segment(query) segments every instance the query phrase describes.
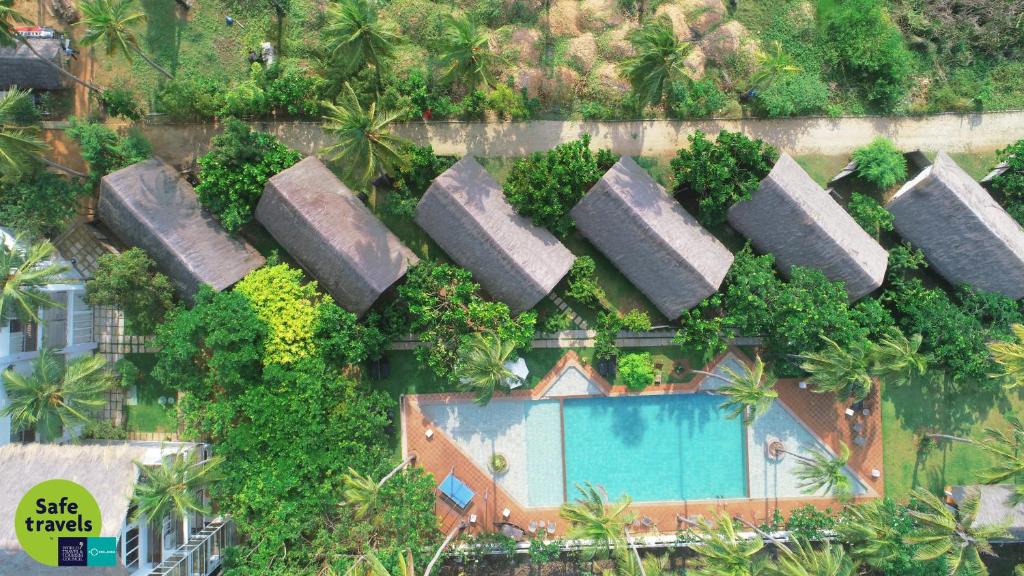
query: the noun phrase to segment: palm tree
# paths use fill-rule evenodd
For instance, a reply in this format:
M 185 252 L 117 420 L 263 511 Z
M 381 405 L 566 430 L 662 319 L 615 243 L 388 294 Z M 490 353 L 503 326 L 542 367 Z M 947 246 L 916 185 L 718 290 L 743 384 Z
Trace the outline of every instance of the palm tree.
M 223 461 L 222 457 L 212 457 L 201 461 L 194 455 L 178 453 L 166 459 L 158 466 L 145 466 L 136 462 L 140 479 L 135 489 L 133 501 L 136 507 L 132 520 L 136 520 L 142 516 L 154 521 L 170 516 L 179 520 L 190 513 L 210 514 L 209 508 L 203 504 L 201 494 L 220 479 L 218 468 Z
M 777 459 L 786 454 L 798 459 L 801 465 L 795 474 L 801 481 L 800 487 L 804 494 L 814 494 L 820 491 L 833 494 L 840 498 L 844 498 L 852 494 L 852 486 L 850 478 L 844 471 L 851 454 L 848 445 L 841 442 L 839 454 L 835 456 L 825 450 L 813 449 L 806 449 L 810 456 L 806 456 L 787 450 L 782 442 L 775 438 L 770 438 L 767 443 L 768 454 L 772 458 Z
M 0 0 L 0 46 L 13 46 L 18 43 L 22 44 L 37 57 L 39 61 L 54 68 L 61 74 L 92 91 L 97 93 L 101 92 L 101 88 L 76 76 L 57 63 L 39 53 L 33 45 L 23 36 L 18 33 L 15 29 L 18 24 L 32 24 L 30 20 L 13 9 L 13 0 Z
M 1011 500 L 1014 505 L 1024 503 L 1024 426 L 1018 417 L 1011 414 L 1008 418 L 1010 426 L 1009 433 L 992 428 L 986 428 L 983 432 L 982 441 L 975 444 L 990 455 L 993 463 L 987 468 L 983 469 L 978 472 L 979 481 L 985 484 L 999 484 L 1012 481 L 1015 485 L 1015 490 Z
M 758 417 L 767 411 L 778 396 L 778 392 L 774 388 L 777 382 L 777 378 L 766 367 L 760 356 L 756 356 L 753 365 L 743 364 L 743 372 L 740 373 L 727 366 L 722 366 L 721 370 L 724 376 L 712 372 L 694 371 L 704 375 L 724 380 L 727 384 L 716 389 L 715 392 L 726 396 L 727 400 L 719 406 L 724 409 L 730 410 L 726 417 L 732 419 L 742 415 L 744 423 L 750 424 Z
M 9 369 L 2 373 L 9 404 L 0 411 L 0 416 L 10 416 L 13 428 L 19 430 L 34 428 L 39 441 L 47 442 L 59 439 L 62 430 L 76 424 L 85 424 L 91 421 L 90 412 L 104 405 L 106 401 L 105 394 L 113 382 L 103 357 L 98 355 L 79 357 L 67 362 L 63 356 L 45 347 L 33 362 L 31 374 L 23 375 Z
M 0 97 L 0 180 L 15 182 L 26 172 L 28 172 L 35 159 L 40 157 L 49 147 L 39 136 L 38 130 L 33 126 L 26 126 L 17 119 L 18 112 L 29 102 L 29 92 L 13 89 Z
M 782 77 L 802 71 L 801 67 L 794 64 L 792 59 L 783 49 L 780 41 L 774 41 L 771 45 L 771 51 L 759 51 L 756 57 L 757 69 L 750 81 L 751 89 L 760 88 L 766 88 Z
M 928 357 L 920 352 L 922 341 L 922 334 L 915 334 L 908 339 L 903 333 L 897 330 L 880 338 L 877 344 L 873 346 L 871 354 L 871 373 L 893 384 L 907 383 L 913 375 L 921 376 L 925 374 L 928 368 L 929 361 Z
M 856 341 L 844 347 L 825 336 L 821 336 L 827 345 L 821 351 L 804 353 L 799 356 L 803 361 L 799 367 L 810 374 L 809 381 L 814 384 L 816 392 L 833 392 L 840 396 L 862 400 L 869 394 L 873 385 L 872 377 L 869 371 L 872 361 L 873 344 L 865 340 Z
M 394 52 L 394 48 L 401 38 L 398 30 L 393 24 L 379 18 L 376 0 L 342 0 L 330 9 L 328 23 L 324 28 L 325 44 L 333 58 L 342 58 L 350 73 L 355 72 L 367 65 L 371 65 L 375 68 L 376 86 L 378 93 L 381 87 L 381 69 Z
M 367 186 L 376 176 L 407 165 L 408 160 L 404 151 L 407 142 L 391 133 L 388 126 L 401 116 L 400 112 L 378 110 L 375 102 L 366 109 L 362 108 L 353 89 L 346 83 L 337 103 L 324 102 L 325 112 L 323 129 L 337 137 L 337 143 L 322 150 L 330 160 L 342 160 L 349 175 L 359 186 Z
M 515 342 L 504 340 L 496 333 L 476 333 L 460 346 L 455 371 L 458 386 L 461 390 L 476 393 L 475 402 L 482 406 L 488 404 L 497 389 L 509 392 L 511 383 L 519 379 L 506 365 L 516 349 Z
M 964 499 L 959 505 L 959 510 L 955 512 L 933 494 L 924 489 L 918 488 L 911 491 L 911 498 L 920 504 L 920 509 L 910 508 L 907 512 L 918 522 L 915 530 L 905 538 L 906 543 L 919 545 L 914 559 L 921 561 L 926 561 L 944 557 L 950 576 L 982 576 L 989 573 L 981 559 L 980 554 L 993 555 L 989 539 L 1008 536 L 1004 527 L 976 526 L 974 522 L 979 500 L 975 497 Z
M 989 351 L 993 359 L 999 366 L 1001 372 L 996 376 L 1003 379 L 1006 388 L 1011 389 L 1024 386 L 1024 325 L 1014 323 L 1011 327 L 1016 339 L 1012 342 L 995 341 L 988 344 Z
M 415 461 L 416 455 L 410 454 L 379 481 L 377 481 L 350 468 L 343 478 L 343 498 L 346 506 L 351 506 L 357 519 L 364 520 L 371 518 L 376 508 L 381 488 L 400 471 Z
M 168 79 L 173 79 L 172 75 L 158 64 L 141 49 L 132 27 L 147 20 L 144 12 L 131 10 L 134 0 L 83 0 L 79 5 L 82 12 L 82 17 L 79 23 L 87 27 L 81 41 L 82 46 L 90 46 L 103 43 L 108 56 L 120 52 L 131 62 L 133 51 L 140 56 L 152 67 Z
M 688 80 L 685 63 L 692 49 L 691 44 L 679 40 L 675 35 L 672 23 L 667 17 L 663 16 L 630 33 L 629 39 L 635 50 L 636 55 L 623 61 L 620 68 L 642 104 L 656 105 L 662 101 L 665 91 L 673 80 Z
M 847 543 L 850 547 L 850 553 L 858 560 L 878 570 L 887 568 L 891 559 L 903 553 L 904 542 L 899 522 L 894 520 L 894 507 L 898 506 L 894 502 L 881 499 L 875 499 L 864 503 L 849 506 L 844 509 L 844 516 L 841 522 L 837 522 L 835 528 L 840 537 L 840 541 Z
M 708 576 L 755 576 L 763 573 L 765 562 L 762 553 L 764 542 L 762 538 L 748 538 L 741 535 L 733 518 L 725 513 L 720 513 L 716 518 L 714 527 L 706 520 L 702 518 L 695 524 L 699 530 L 691 532 L 691 537 L 694 541 L 692 548 L 697 555 L 695 562 L 700 574 Z
M 846 552 L 842 544 L 834 544 L 827 542 L 816 549 L 809 543 L 796 538 L 788 545 L 779 546 L 781 552 L 776 562 L 766 570 L 766 576 L 856 576 L 858 572 L 857 565 Z
M 367 552 L 355 561 L 347 574 L 350 576 L 392 576 L 392 574 L 382 563 L 373 550 L 367 550 Z M 394 576 L 415 576 L 411 551 L 406 550 L 398 554 L 398 561 L 397 570 Z
M 27 250 L 22 248 L 24 244 L 24 237 L 20 235 L 6 242 L 0 234 L 0 270 L 6 271 L 6 275 L 0 278 L 0 322 L 14 317 L 39 322 L 38 309 L 57 306 L 56 302 L 43 291 L 42 287 L 62 281 L 62 274 L 68 271 L 68 266 L 50 261 L 56 250 L 51 242 L 45 241 L 31 244 Z
M 573 502 L 564 503 L 560 510 L 560 517 L 569 522 L 570 526 L 565 538 L 586 541 L 592 545 L 583 551 L 584 558 L 591 559 L 597 556 L 606 556 L 614 550 L 627 548 L 626 529 L 633 520 L 633 515 L 627 511 L 632 501 L 627 495 L 615 503 L 609 503 L 605 491 L 588 482 L 576 486 L 582 497 Z
M 448 20 L 444 49 L 439 56 L 440 61 L 445 67 L 444 75 L 447 79 L 461 81 L 467 88 L 488 87 L 494 84 L 492 69 L 500 60 L 489 48 L 489 38 L 486 30 L 478 26 L 468 17 L 451 16 Z

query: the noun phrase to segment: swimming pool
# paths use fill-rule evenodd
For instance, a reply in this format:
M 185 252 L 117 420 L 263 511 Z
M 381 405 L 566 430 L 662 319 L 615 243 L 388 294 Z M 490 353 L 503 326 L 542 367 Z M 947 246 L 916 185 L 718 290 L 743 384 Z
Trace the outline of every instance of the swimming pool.
M 628 493 L 635 501 L 666 501 L 691 499 L 740 498 L 747 496 L 746 443 L 744 428 L 740 419 L 729 420 L 720 407 L 721 397 L 705 393 L 605 398 L 601 397 L 566 399 L 563 405 L 565 474 L 569 498 L 575 497 L 575 484 L 586 481 L 603 486 L 612 499 Z

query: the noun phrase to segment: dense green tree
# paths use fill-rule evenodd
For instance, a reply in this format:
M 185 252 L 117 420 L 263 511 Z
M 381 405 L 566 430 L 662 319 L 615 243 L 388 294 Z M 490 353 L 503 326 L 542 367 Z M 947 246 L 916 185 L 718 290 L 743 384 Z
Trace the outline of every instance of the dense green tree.
M 907 175 L 907 166 L 905 157 L 888 138 L 877 137 L 869 144 L 854 151 L 851 158 L 857 163 L 857 174 L 863 178 L 883 189 L 887 189 L 905 180 Z
M 997 151 L 997 161 L 1007 165 L 1007 169 L 991 181 L 991 188 L 1002 196 L 1003 203 L 1009 213 L 1019 222 L 1024 222 L 1024 138 L 1002 149 Z
M 90 191 L 79 179 L 69 179 L 45 170 L 39 169 L 23 176 L 19 181 L 10 184 L 0 183 L 0 222 L 17 223 L 18 229 L 32 236 L 57 235 L 77 213 L 78 201 Z
M 192 513 L 210 514 L 211 509 L 203 504 L 201 495 L 210 488 L 219 478 L 218 469 L 224 458 L 216 457 L 200 460 L 195 452 L 188 454 L 179 453 L 165 459 L 158 466 L 146 466 L 136 462 L 139 473 L 139 479 L 133 494 L 133 502 L 135 509 L 132 520 L 144 517 L 153 522 L 159 521 L 165 517 L 182 518 Z
M 12 318 L 19 318 L 39 322 L 38 309 L 55 306 L 56 302 L 41 289 L 47 285 L 60 282 L 63 274 L 69 270 L 66 265 L 50 261 L 56 250 L 48 240 L 32 243 L 26 247 L 27 239 L 21 235 L 15 236 L 9 243 L 4 236 L 0 235 L 0 269 L 8 271 L 6 275 L 0 278 L 0 320 L 5 321 Z
M 623 60 L 620 66 L 623 75 L 628 79 L 639 102 L 643 104 L 657 105 L 661 103 L 672 82 L 689 80 L 685 63 L 692 50 L 692 46 L 687 42 L 680 40 L 675 34 L 672 22 L 666 15 L 647 22 L 629 34 L 629 40 L 634 50 L 635 55 Z
M 849 213 L 860 226 L 877 240 L 880 238 L 882 232 L 891 232 L 894 228 L 892 214 L 879 203 L 869 196 L 853 192 L 848 207 Z
M 395 47 L 401 40 L 397 27 L 390 22 L 379 17 L 379 8 L 376 0 L 343 0 L 330 7 L 327 24 L 323 29 L 325 45 L 331 56 L 342 63 L 348 73 L 353 74 L 368 66 L 373 66 L 378 92 L 382 89 L 381 76 L 382 69 L 394 54 Z
M 729 411 L 727 418 L 742 417 L 745 424 L 749 425 L 772 406 L 779 394 L 775 389 L 777 379 L 765 365 L 760 356 L 756 356 L 752 364 L 743 364 L 740 372 L 724 364 L 720 365 L 720 373 L 699 371 L 707 378 L 719 379 L 725 382 L 723 386 L 715 388 L 715 392 L 727 398 L 719 407 Z
M 86 300 L 89 304 L 114 306 L 123 310 L 138 333 L 150 334 L 174 305 L 173 285 L 166 276 L 156 271 L 156 264 L 142 249 L 134 247 L 119 254 L 103 254 L 97 260 L 96 271 L 86 283 Z
M 588 482 L 576 486 L 581 497 L 572 502 L 566 502 L 561 507 L 559 515 L 570 524 L 565 538 L 588 541 L 591 545 L 583 550 L 583 558 L 608 557 L 614 549 L 626 548 L 627 543 L 625 532 L 634 517 L 628 510 L 632 501 L 627 495 L 615 502 L 610 502 L 607 495 L 602 488 L 596 487 Z
M 142 57 L 149 65 L 168 79 L 173 79 L 172 75 L 142 50 L 134 31 L 135 27 L 148 19 L 144 12 L 133 10 L 134 0 L 84 0 L 78 4 L 83 15 L 77 24 L 85 26 L 86 30 L 80 41 L 83 46 L 102 45 L 109 57 L 119 52 L 131 62 L 133 52 Z
M 617 365 L 617 370 L 620 377 L 623 382 L 630 391 L 638 392 L 653 384 L 655 378 L 652 361 L 650 353 L 631 353 L 622 355 L 618 360 Z
M 779 155 L 774 147 L 760 140 L 752 140 L 738 132 L 721 131 L 714 142 L 710 141 L 703 132 L 698 130 L 689 137 L 690 147 L 679 149 L 671 164 L 677 189 L 696 196 L 699 206 L 698 219 L 705 225 L 718 225 L 725 221 L 727 210 L 735 203 L 749 198 L 760 182 L 770 172 Z
M 457 159 L 452 156 L 437 156 L 430 145 L 422 146 L 411 145 L 406 147 L 404 155 L 408 161 L 407 165 L 398 167 L 394 175 L 393 188 L 387 195 L 383 209 L 387 213 L 404 218 L 412 218 L 415 214 L 416 206 L 434 179 L 452 166 Z
M 31 373 L 24 375 L 7 368 L 2 375 L 7 397 L 7 405 L 0 409 L 0 416 L 10 416 L 13 430 L 34 429 L 38 442 L 55 442 L 60 439 L 62 431 L 74 425 L 85 425 L 92 421 L 94 411 L 106 403 L 106 393 L 113 384 L 104 357 L 99 355 L 81 356 L 69 361 L 52 349 L 43 348 L 33 361 Z
M 301 159 L 301 155 L 283 144 L 273 135 L 251 129 L 247 123 L 229 117 L 224 124 L 224 131 L 211 139 L 211 150 L 198 159 L 200 170 L 196 192 L 201 204 L 214 214 L 226 229 L 233 233 L 250 221 L 268 179 L 279 172 L 292 166 Z
M 446 79 L 459 82 L 467 88 L 491 87 L 495 84 L 493 72 L 500 62 L 500 57 L 489 49 L 489 35 L 486 29 L 478 26 L 472 19 L 466 16 L 449 16 L 443 49 L 438 58 L 444 68 L 442 74 Z
M 927 489 L 917 488 L 911 492 L 912 499 L 920 507 L 910 509 L 909 513 L 917 522 L 917 527 L 905 537 L 905 542 L 918 545 L 915 556 L 915 560 L 926 561 L 944 558 L 950 576 L 987 576 L 988 571 L 981 558 L 981 554 L 994 555 L 990 540 L 1006 536 L 1006 528 L 995 526 L 979 526 L 975 524 L 978 502 L 976 497 L 963 500 L 955 512 Z
M 323 149 L 323 153 L 332 160 L 342 162 L 347 176 L 354 186 L 366 188 L 374 178 L 386 173 L 390 174 L 410 166 L 405 151 L 410 143 L 390 132 L 390 125 L 401 116 L 401 112 L 379 109 L 376 102 L 370 104 L 368 108 L 363 108 L 351 86 L 347 82 L 336 103 L 323 102 L 325 111 L 323 129 L 337 138 L 336 143 Z
M 454 377 L 460 390 L 474 394 L 476 403 L 482 406 L 488 405 L 496 390 L 510 391 L 512 382 L 520 379 L 505 365 L 512 360 L 517 345 L 515 341 L 504 340 L 497 333 L 479 332 L 470 335 L 459 347 Z
M 592 308 L 607 308 L 609 303 L 606 294 L 599 284 L 596 272 L 596 262 L 592 257 L 585 255 L 576 257 L 569 271 L 569 275 L 567 295 Z
M 307 282 L 303 270 L 281 263 L 268 265 L 251 272 L 236 285 L 234 291 L 245 296 L 256 314 L 266 325 L 268 329 L 263 359 L 264 364 L 288 364 L 316 353 L 315 330 L 320 296 L 315 281 Z
M 95 186 L 103 176 L 122 168 L 150 158 L 152 150 L 150 144 L 138 130 L 129 130 L 125 136 L 120 136 L 111 128 L 101 123 L 71 117 L 65 133 L 79 145 L 81 155 L 89 167 L 88 183 Z
M 590 151 L 590 135 L 584 134 L 579 140 L 563 143 L 544 153 L 537 152 L 515 162 L 504 185 L 504 192 L 509 202 L 519 214 L 531 218 L 534 224 L 548 229 L 560 236 L 568 235 L 575 227 L 569 212 L 614 163 L 616 159 L 608 150 L 600 150 L 595 154 Z
M 375 312 L 369 313 L 364 321 L 360 322 L 355 314 L 348 312 L 340 307 L 332 300 L 324 300 L 317 306 L 316 317 L 313 327 L 314 344 L 318 352 L 328 363 L 338 366 L 357 364 L 369 359 L 373 360 L 379 358 L 388 344 L 388 336 L 380 327 L 381 320 Z

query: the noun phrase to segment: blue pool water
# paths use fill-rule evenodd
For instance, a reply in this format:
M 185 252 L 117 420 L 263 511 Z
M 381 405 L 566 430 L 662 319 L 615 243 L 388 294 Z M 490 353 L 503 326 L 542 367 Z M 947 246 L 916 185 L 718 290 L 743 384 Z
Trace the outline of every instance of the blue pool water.
M 532 507 L 557 507 L 564 502 L 564 479 L 562 467 L 560 434 L 561 428 L 560 402 L 555 400 L 528 402 L 525 418 L 527 449 L 528 504 Z
M 568 399 L 564 401 L 565 474 L 570 500 L 576 496 L 575 484 L 586 481 L 603 486 L 612 499 L 628 493 L 635 501 L 666 501 L 692 499 L 734 498 L 746 496 L 744 433 L 740 419 L 729 420 L 718 407 L 722 400 L 720 396 L 698 393 L 632 397 Z

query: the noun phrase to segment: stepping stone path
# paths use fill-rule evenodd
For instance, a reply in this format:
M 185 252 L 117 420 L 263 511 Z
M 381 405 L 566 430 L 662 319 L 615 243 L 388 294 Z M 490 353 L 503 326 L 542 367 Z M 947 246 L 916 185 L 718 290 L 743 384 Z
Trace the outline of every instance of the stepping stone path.
M 548 298 L 562 311 L 568 310 L 572 315 L 572 321 L 578 327 L 583 330 L 588 330 L 589 328 L 588 323 L 583 319 L 573 310 L 569 306 L 560 296 L 553 292 L 548 295 Z

